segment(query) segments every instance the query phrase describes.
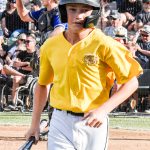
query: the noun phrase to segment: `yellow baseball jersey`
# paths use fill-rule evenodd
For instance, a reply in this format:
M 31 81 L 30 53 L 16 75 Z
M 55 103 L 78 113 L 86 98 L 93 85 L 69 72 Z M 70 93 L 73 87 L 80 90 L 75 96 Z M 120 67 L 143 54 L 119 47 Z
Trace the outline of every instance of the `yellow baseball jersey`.
M 123 84 L 129 80 L 134 76 L 138 76 L 142 72 L 142 68 L 134 58 L 133 60 L 131 53 L 121 44 L 110 37 L 105 35 L 98 29 L 94 29 L 86 38 L 73 45 L 66 40 L 63 33 L 57 36 L 48 39 L 41 48 L 40 59 L 40 72 L 38 82 L 41 85 L 47 85 L 53 81 L 54 84 L 51 90 L 50 99 L 50 104 L 55 108 L 65 110 L 69 110 L 75 112 L 86 112 L 90 110 L 94 109 L 98 107 L 108 100 L 109 96 L 110 89 L 112 86 L 114 79 L 114 74 L 119 84 Z

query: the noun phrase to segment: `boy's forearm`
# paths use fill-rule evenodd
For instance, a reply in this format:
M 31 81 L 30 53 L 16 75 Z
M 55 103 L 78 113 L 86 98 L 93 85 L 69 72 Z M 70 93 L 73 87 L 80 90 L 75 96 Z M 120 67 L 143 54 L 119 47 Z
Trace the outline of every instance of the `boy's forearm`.
M 39 125 L 40 124 L 40 120 L 41 114 L 46 103 L 47 99 L 48 91 L 48 87 L 46 86 L 42 86 L 37 83 L 36 87 L 35 89 L 36 93 L 34 93 L 33 110 L 32 118 L 32 122 L 31 126 L 34 127 Z
M 129 81 L 121 86 L 117 92 L 112 96 L 109 99 L 109 100 L 104 103 L 100 108 L 100 109 L 104 109 L 108 115 L 108 113 L 109 113 L 119 105 L 123 102 L 137 90 L 138 86 L 138 81 L 136 77 L 133 78 Z

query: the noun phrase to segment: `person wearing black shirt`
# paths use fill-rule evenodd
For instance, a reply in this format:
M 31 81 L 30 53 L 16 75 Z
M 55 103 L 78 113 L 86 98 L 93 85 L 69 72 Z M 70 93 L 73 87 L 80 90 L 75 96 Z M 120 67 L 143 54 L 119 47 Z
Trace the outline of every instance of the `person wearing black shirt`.
M 141 29 L 140 34 L 140 36 L 138 40 L 137 41 L 137 50 L 136 55 L 139 59 L 142 67 L 144 69 L 150 69 L 150 25 L 143 25 L 145 26 Z
M 32 60 L 34 56 L 35 58 L 36 52 L 36 43 L 35 36 L 31 35 L 28 35 L 25 44 L 26 42 L 26 49 L 28 50 L 24 51 L 21 51 L 17 56 L 17 58 L 13 65 L 14 67 L 18 68 L 18 72 L 22 74 L 23 75 L 15 75 L 13 78 L 12 96 L 12 105 L 9 106 L 10 108 L 15 109 L 16 95 L 16 89 L 20 86 L 18 85 L 25 82 L 24 78 L 25 80 L 26 75 L 28 75 L 32 74 L 33 69 L 30 65 L 31 60 Z
M 142 10 L 142 4 L 141 0 L 124 0 L 120 5 L 118 8 L 118 10 L 119 12 L 124 14 L 126 17 L 127 23 L 126 21 L 126 26 L 128 29 L 129 30 L 133 29 L 134 27 L 135 22 L 133 21 L 135 21 L 135 17 L 137 14 L 138 13 Z
M 20 29 L 27 31 L 28 31 L 29 23 L 25 22 L 22 21 L 19 16 L 16 8 L 16 0 L 8 0 L 8 3 L 6 5 L 6 10 L 3 11 L 2 16 L 2 28 L 4 35 L 4 36 L 9 37 L 10 37 L 10 36 L 15 30 Z
M 141 28 L 145 25 L 150 23 L 150 0 L 143 0 L 143 10 L 140 11 L 136 16 L 136 26 L 137 30 Z
M 40 45 L 42 45 L 48 37 L 51 37 L 56 35 L 62 32 L 67 28 L 67 24 L 66 23 L 62 23 L 60 19 L 58 7 L 59 0 L 41 0 L 42 4 L 44 7 L 36 11 L 33 10 L 29 11 L 23 4 L 23 0 L 16 0 L 17 8 L 18 13 L 21 19 L 26 22 L 31 22 L 36 23 L 38 31 L 39 31 L 40 35 Z
M 122 13 L 128 13 L 134 17 L 136 16 L 138 12 L 140 12 L 142 8 L 142 4 L 141 0 L 124 0 L 121 4 L 121 5 L 118 9 L 119 12 Z

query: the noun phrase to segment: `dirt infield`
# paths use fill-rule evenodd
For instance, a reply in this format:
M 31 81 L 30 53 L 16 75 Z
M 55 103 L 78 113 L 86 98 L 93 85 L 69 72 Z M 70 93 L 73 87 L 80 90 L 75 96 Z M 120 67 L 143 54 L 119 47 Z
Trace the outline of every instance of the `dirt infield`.
M 109 141 L 109 150 L 148 150 L 150 146 L 150 131 L 134 131 L 128 130 L 114 129 L 110 129 L 109 136 L 110 136 Z M 28 127 L 26 126 L 0 126 L 0 150 L 18 150 L 19 147 L 25 142 L 24 139 L 24 134 Z M 33 146 L 32 149 L 33 150 L 46 150 L 46 146 L 47 142 L 45 141 L 40 141 L 38 144 Z

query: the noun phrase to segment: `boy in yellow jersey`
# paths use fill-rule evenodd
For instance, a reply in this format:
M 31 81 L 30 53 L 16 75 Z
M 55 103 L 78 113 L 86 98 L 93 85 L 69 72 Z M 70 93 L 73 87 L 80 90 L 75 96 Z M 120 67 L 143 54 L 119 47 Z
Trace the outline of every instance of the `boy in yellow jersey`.
M 50 103 L 54 110 L 50 124 L 48 138 L 48 150 L 107 150 L 108 128 L 108 119 L 107 115 L 115 108 L 129 97 L 138 87 L 137 77 L 142 71 L 141 66 L 134 60 L 129 52 L 123 45 L 102 33 L 100 29 L 94 28 L 100 15 L 100 7 L 99 0 L 60 0 L 59 7 L 62 22 L 68 22 L 68 29 L 57 36 L 51 38 L 46 41 L 41 48 L 40 59 L 40 74 L 36 88 L 33 112 L 31 127 L 26 134 L 27 140 L 31 136 L 35 136 L 37 141 L 39 137 L 39 126 L 41 113 L 45 105 L 47 93 L 47 85 L 53 82 L 53 86 L 51 90 L 50 99 Z M 109 94 L 113 81 L 113 75 L 114 73 L 118 84 L 122 84 L 120 88 L 113 96 L 109 98 Z

